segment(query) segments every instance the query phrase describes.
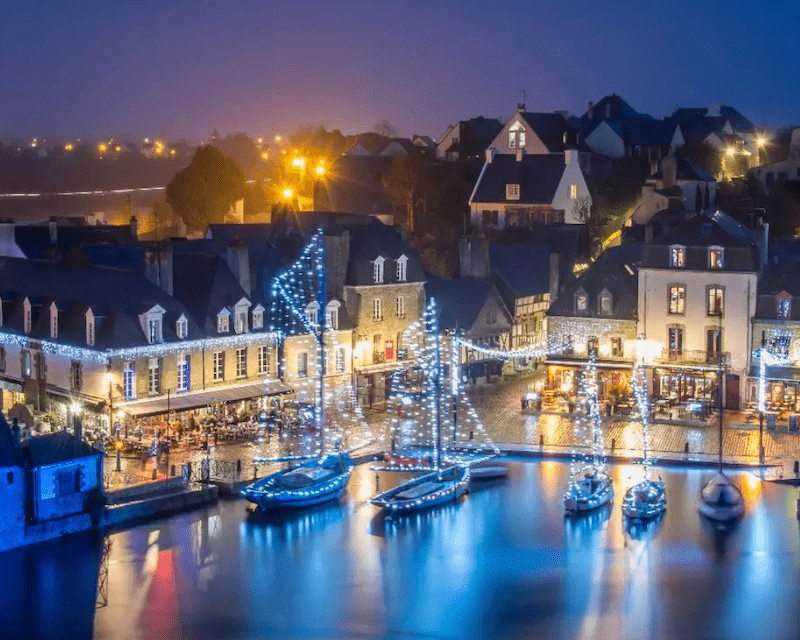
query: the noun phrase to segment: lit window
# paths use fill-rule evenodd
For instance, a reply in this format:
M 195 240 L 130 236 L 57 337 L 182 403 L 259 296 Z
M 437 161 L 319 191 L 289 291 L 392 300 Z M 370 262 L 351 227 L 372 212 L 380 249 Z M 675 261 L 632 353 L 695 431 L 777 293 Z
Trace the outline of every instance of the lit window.
M 190 358 L 189 354 L 179 354 L 177 357 L 177 392 L 183 392 L 188 391 L 190 387 Z
M 156 395 L 160 394 L 161 388 L 160 362 L 159 358 L 149 358 L 148 373 L 148 390 L 151 395 Z
M 264 320 L 264 311 L 259 304 L 253 312 L 253 316 L 252 321 L 254 329 L 262 329 Z
M 578 292 L 575 297 L 575 308 L 577 312 L 587 312 L 587 304 L 588 298 L 585 292 Z
M 376 284 L 380 284 L 384 282 L 384 264 L 385 260 L 382 256 L 378 256 L 373 263 L 373 282 Z
M 520 196 L 520 184 L 514 184 L 508 183 L 510 184 L 506 184 L 506 199 L 511 200 L 519 200 Z
M 236 350 L 236 372 L 237 378 L 243 378 L 247 377 L 247 348 L 241 348 Z
M 569 187 L 569 197 L 574 200 L 575 198 L 576 200 L 578 195 L 577 190 L 577 184 L 570 184 Z
M 82 383 L 83 379 L 82 372 L 82 363 L 74 361 L 71 364 L 70 374 L 70 378 L 71 390 L 76 391 L 80 391 L 82 388 Z
M 622 338 L 618 337 L 612 337 L 610 342 L 611 346 L 611 353 L 612 357 L 624 357 L 624 342 Z
M 269 370 L 269 347 L 266 345 L 262 345 L 258 347 L 258 371 L 259 375 L 264 375 L 268 374 Z
M 148 340 L 151 344 L 161 342 L 161 338 L 162 334 L 161 329 L 161 319 L 151 318 L 148 321 Z
M 373 320 L 378 321 L 382 320 L 382 302 L 380 298 L 373 298 Z
M 297 369 L 297 373 L 298 377 L 303 378 L 308 377 L 308 354 L 305 352 L 298 353 Z
M 237 309 L 235 319 L 235 332 L 238 334 L 246 333 L 248 329 L 247 314 L 247 309 Z
M 777 307 L 777 317 L 780 319 L 789 319 L 791 315 L 791 299 L 787 297 L 783 296 L 778 298 Z
M 307 305 L 305 309 L 305 318 L 308 323 L 315 326 L 318 322 L 319 308 L 319 304 L 316 302 L 312 302 Z
M 125 367 L 123 370 L 123 395 L 125 400 L 132 400 L 136 398 L 135 381 L 135 362 L 131 361 L 126 363 Z
M 669 313 L 675 315 L 682 315 L 685 311 L 685 286 L 680 284 L 671 285 L 669 289 Z
M 602 314 L 610 314 L 612 311 L 612 298 L 609 292 L 601 293 L 599 302 L 600 312 Z
M 26 349 L 21 351 L 21 360 L 22 378 L 31 378 L 32 374 L 32 363 L 31 354 L 29 350 Z
M 176 326 L 176 332 L 179 339 L 185 339 L 188 334 L 188 322 L 186 318 L 182 316 L 182 317 L 178 319 Z
M 722 287 L 716 286 L 712 286 L 708 288 L 707 315 L 712 316 L 720 316 L 723 314 L 724 306 L 724 292 Z
M 229 314 L 226 310 L 218 314 L 218 327 L 217 329 L 218 333 L 227 333 L 229 330 Z
M 343 373 L 345 370 L 345 351 L 344 347 L 338 347 L 336 351 L 336 373 Z
M 683 327 L 674 326 L 676 327 L 668 327 L 668 348 L 670 357 L 673 358 L 683 355 Z
M 407 265 L 408 259 L 404 254 L 398 258 L 396 266 L 396 277 L 398 282 L 405 282 L 407 279 Z
M 225 356 L 224 352 L 215 352 L 213 355 L 213 381 L 219 382 L 224 380 L 224 372 Z
M 673 268 L 685 268 L 685 247 L 681 246 L 670 246 L 670 266 Z
M 340 303 L 337 301 L 332 301 L 327 304 L 326 309 L 326 326 L 331 329 L 336 330 L 338 329 L 338 320 Z
M 51 308 L 51 323 L 50 336 L 53 340 L 58 338 L 58 311 L 54 304 Z
M 396 299 L 396 312 L 397 318 L 405 318 L 406 314 L 405 305 L 405 300 L 404 296 L 398 296 Z
M 720 247 L 713 247 L 709 249 L 709 265 L 710 269 L 724 269 L 724 249 Z

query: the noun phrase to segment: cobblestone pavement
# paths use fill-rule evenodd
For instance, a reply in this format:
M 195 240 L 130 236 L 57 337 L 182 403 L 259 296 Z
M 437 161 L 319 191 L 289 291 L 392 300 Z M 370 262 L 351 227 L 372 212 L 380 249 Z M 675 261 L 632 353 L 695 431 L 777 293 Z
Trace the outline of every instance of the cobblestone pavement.
M 501 382 L 469 389 L 467 394 L 489 437 L 501 446 L 505 444 L 548 454 L 565 454 L 576 449 L 572 417 L 560 414 L 525 415 L 521 411 L 520 399 L 531 381 L 530 375 L 516 374 Z M 654 423 L 650 428 L 651 451 L 654 457 L 664 460 L 703 462 L 712 464 L 716 461 L 718 448 L 718 431 L 713 422 L 708 426 L 685 426 L 676 424 Z M 253 476 L 253 458 L 313 452 L 315 445 L 313 433 L 274 434 L 258 442 L 223 443 L 211 447 L 208 457 L 219 461 L 219 475 L 232 471 L 238 459 L 242 465 L 242 477 Z M 107 487 L 151 480 L 154 468 L 159 478 L 167 477 L 174 464 L 179 474 L 181 465 L 192 462 L 196 473 L 207 452 L 195 448 L 153 458 L 121 458 L 122 472 L 115 472 L 115 457 L 112 453 L 105 460 Z M 726 462 L 756 465 L 758 461 L 758 428 L 745 428 L 740 414 L 726 414 L 723 438 L 723 456 Z M 795 477 L 793 466 L 795 460 L 800 460 L 800 435 L 777 431 L 764 431 L 766 462 L 773 466 L 765 472 L 765 477 Z M 639 457 L 642 453 L 642 430 L 640 424 L 627 420 L 610 419 L 604 421 L 606 450 L 624 457 Z M 374 444 L 362 451 L 387 449 L 391 438 L 391 424 L 393 416 L 384 411 L 368 414 L 370 433 L 362 433 L 361 441 L 372 440 Z M 460 440 L 468 440 L 470 423 L 463 408 L 458 417 L 464 430 Z M 475 442 L 480 442 L 483 436 L 475 431 Z M 687 442 L 689 450 L 688 456 L 684 451 Z

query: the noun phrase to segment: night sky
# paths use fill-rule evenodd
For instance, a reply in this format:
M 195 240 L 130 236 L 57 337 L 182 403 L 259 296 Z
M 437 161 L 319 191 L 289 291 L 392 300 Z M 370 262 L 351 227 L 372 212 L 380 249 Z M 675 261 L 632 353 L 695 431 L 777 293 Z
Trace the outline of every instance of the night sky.
M 507 119 L 526 88 L 528 110 L 585 112 L 588 101 L 616 91 L 635 108 L 661 118 L 680 105 L 733 104 L 758 124 L 777 126 L 800 121 L 800 85 L 796 71 L 800 53 L 800 2 L 690 1 L 493 1 L 269 0 L 159 0 L 68 1 L 4 0 L 0 49 L 0 135 L 49 136 L 157 135 L 203 139 L 212 132 L 288 133 L 301 123 L 318 123 L 350 133 L 367 130 L 386 118 L 405 136 L 415 133 L 439 136 L 451 122 L 480 114 Z

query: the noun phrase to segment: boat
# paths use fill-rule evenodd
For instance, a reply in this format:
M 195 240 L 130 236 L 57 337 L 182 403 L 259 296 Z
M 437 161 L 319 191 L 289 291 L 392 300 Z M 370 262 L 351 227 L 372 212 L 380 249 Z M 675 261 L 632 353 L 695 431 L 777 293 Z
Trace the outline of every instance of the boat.
M 313 408 L 314 423 L 318 434 L 318 451 L 316 456 L 278 471 L 252 483 L 240 491 L 240 495 L 263 510 L 279 508 L 299 508 L 313 506 L 339 498 L 346 490 L 353 468 L 352 458 L 340 451 L 330 454 L 326 453 L 326 435 L 324 369 L 319 365 L 316 369 L 316 401 Z M 295 309 L 298 301 L 289 299 L 292 283 L 313 273 L 317 265 L 324 264 L 322 231 L 319 231 L 294 265 L 274 278 L 272 289 L 278 300 Z M 326 361 L 325 335 L 326 325 L 324 317 L 319 321 L 306 317 L 299 317 L 303 330 L 315 338 L 321 363 Z M 313 279 L 314 298 L 305 302 L 316 302 L 318 309 L 326 309 L 324 274 L 321 270 Z M 278 463 L 282 459 L 271 460 Z
M 567 490 L 564 496 L 564 507 L 567 515 L 583 513 L 605 506 L 613 502 L 614 492 L 612 481 L 605 471 L 605 465 L 602 460 L 603 448 L 598 398 L 597 376 L 594 356 L 592 354 L 584 372 L 584 394 L 586 398 L 585 413 L 589 415 L 577 419 L 582 420 L 588 417 L 591 426 L 592 444 L 591 464 L 573 473 Z
M 731 482 L 723 472 L 719 470 L 702 489 L 699 504 L 699 512 L 709 519 L 720 522 L 729 522 L 740 518 L 744 513 L 744 501 L 740 490 L 735 484 Z
M 508 466 L 501 464 L 494 464 L 490 465 L 484 464 L 470 467 L 470 476 L 472 481 L 481 480 L 491 480 L 505 478 L 508 476 L 509 472 Z
M 613 501 L 614 493 L 612 481 L 606 473 L 594 467 L 586 467 L 573 477 L 564 496 L 564 507 L 568 514 L 576 514 L 594 510 L 609 504 Z
M 627 518 L 644 520 L 658 517 L 666 510 L 666 495 L 664 482 L 646 479 L 631 487 L 626 492 L 622 502 L 622 511 Z
M 465 466 L 452 466 L 429 473 L 413 479 L 373 497 L 369 503 L 391 512 L 408 512 L 433 507 L 455 500 L 468 491 L 470 479 L 470 468 Z
M 632 520 L 649 520 L 657 518 L 665 512 L 667 502 L 664 481 L 650 479 L 650 472 L 651 460 L 649 456 L 649 406 L 643 357 L 644 348 L 641 344 L 638 350 L 639 355 L 634 365 L 631 378 L 639 419 L 642 426 L 643 440 L 643 453 L 642 466 L 644 470 L 644 479 L 628 489 L 623 497 L 622 510 L 625 517 Z

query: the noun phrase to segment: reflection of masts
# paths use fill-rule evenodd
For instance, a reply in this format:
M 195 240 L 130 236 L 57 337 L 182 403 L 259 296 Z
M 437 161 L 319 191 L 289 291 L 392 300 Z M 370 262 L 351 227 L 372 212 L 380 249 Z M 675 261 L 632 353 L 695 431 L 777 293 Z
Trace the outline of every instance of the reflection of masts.
M 96 604 L 96 609 L 108 606 L 108 568 L 110 551 L 112 543 L 109 537 L 103 538 L 103 545 L 98 574 L 98 582 Z

